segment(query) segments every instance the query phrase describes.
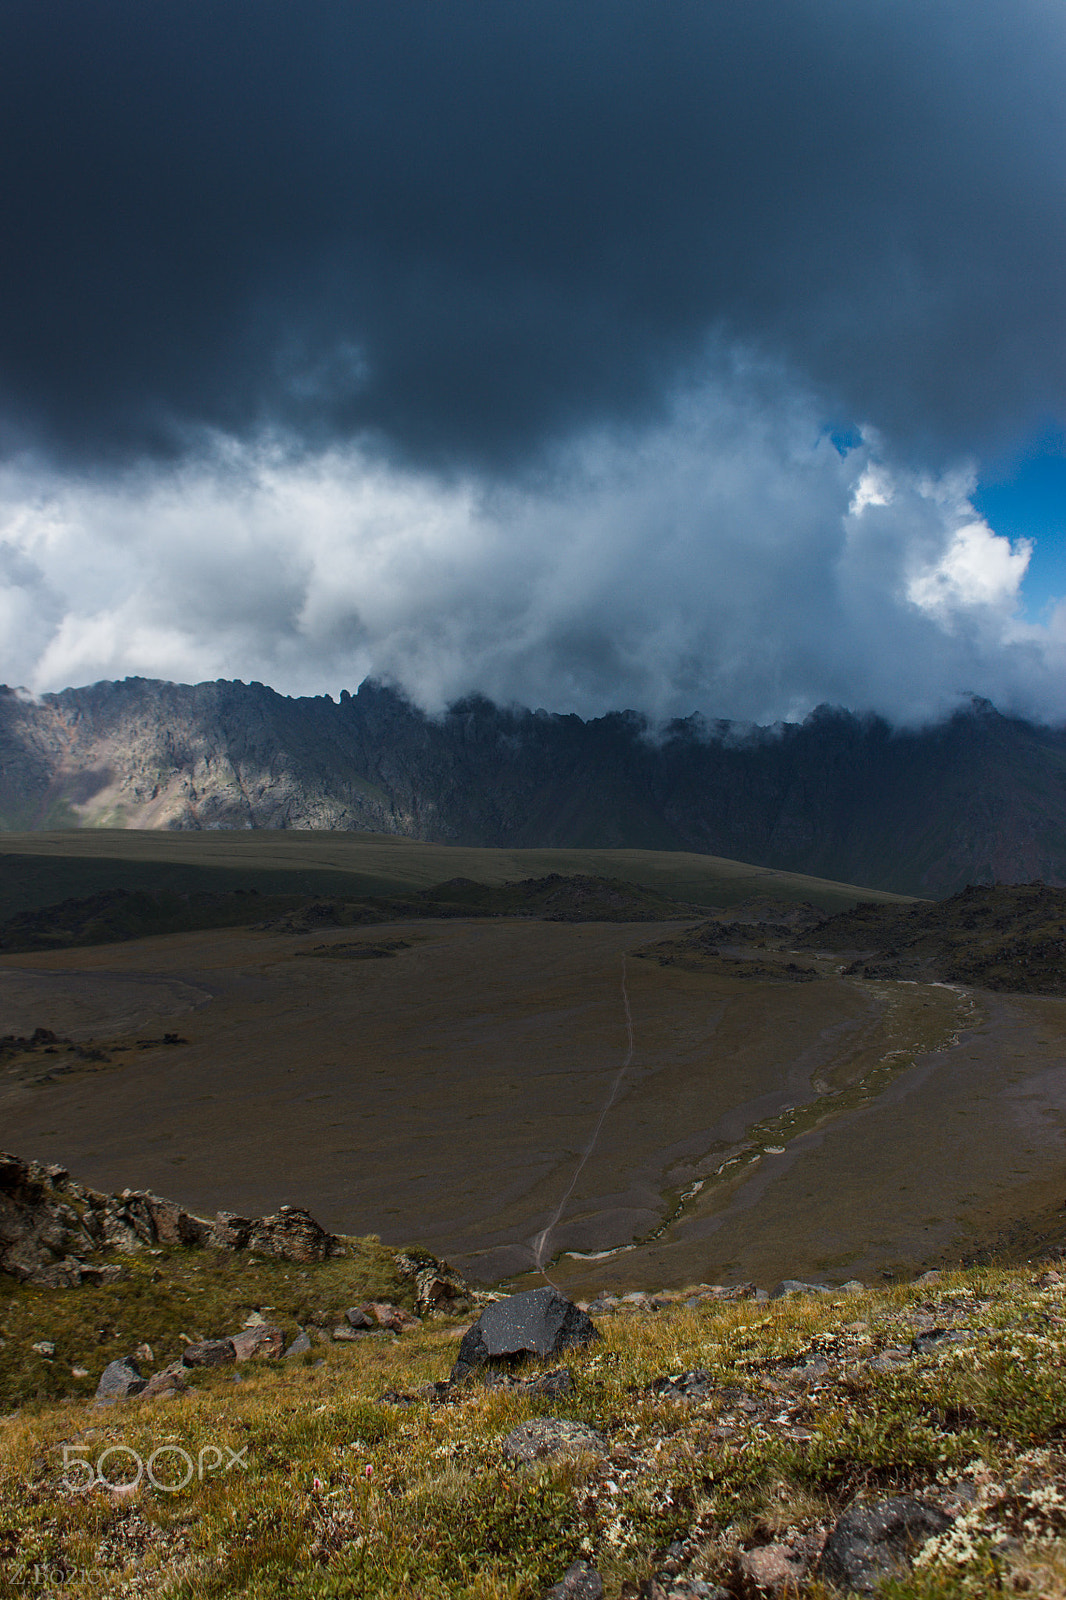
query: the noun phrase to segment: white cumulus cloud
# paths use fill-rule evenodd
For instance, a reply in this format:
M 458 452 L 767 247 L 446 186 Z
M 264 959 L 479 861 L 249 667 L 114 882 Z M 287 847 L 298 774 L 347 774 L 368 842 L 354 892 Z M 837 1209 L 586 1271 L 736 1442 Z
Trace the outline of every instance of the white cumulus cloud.
M 27 459 L 0 472 L 0 676 L 38 691 L 105 677 L 256 678 L 292 693 L 337 691 L 372 673 L 397 683 L 431 710 L 468 691 L 588 715 L 631 705 L 657 718 L 693 712 L 765 721 L 801 715 L 823 700 L 913 721 L 939 714 L 965 693 L 982 693 L 1006 708 L 1057 719 L 1066 714 L 1061 618 L 1042 629 L 1019 621 L 1019 595 L 1030 547 L 1001 537 L 974 512 L 965 462 L 949 475 L 921 477 L 893 462 L 890 443 L 871 431 L 843 457 L 832 443 L 815 400 L 779 374 L 739 359 L 678 396 L 666 423 L 586 432 L 572 439 L 518 483 L 413 470 L 391 463 L 367 441 L 296 454 L 274 439 L 247 446 L 217 436 L 185 463 L 108 477 L 57 473 Z

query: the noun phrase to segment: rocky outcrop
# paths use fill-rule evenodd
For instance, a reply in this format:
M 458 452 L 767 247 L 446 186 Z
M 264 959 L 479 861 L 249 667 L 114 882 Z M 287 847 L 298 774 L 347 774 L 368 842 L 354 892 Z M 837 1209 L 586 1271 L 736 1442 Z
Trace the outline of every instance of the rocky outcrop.
M 976 700 L 937 726 L 895 731 L 878 718 L 822 707 L 801 723 L 758 728 L 693 717 L 657 730 L 631 711 L 594 719 L 497 707 L 477 696 L 455 704 L 442 718 L 429 718 L 388 688 L 368 682 L 353 696 L 288 699 L 259 684 L 220 682 L 186 686 L 134 678 L 33 697 L 0 687 L 0 830 L 66 827 L 371 829 L 431 841 L 511 847 L 595 847 L 693 850 L 905 893 L 941 896 L 972 882 L 1066 881 L 1066 798 L 1061 781 L 1066 730 L 1036 726 Z
M 75 1182 L 61 1165 L 44 1166 L 0 1151 L 0 1271 L 42 1287 L 72 1287 L 84 1281 L 105 1281 L 123 1270 L 119 1265 L 86 1259 L 111 1250 L 132 1254 L 147 1247 L 171 1245 L 249 1251 L 299 1263 L 320 1262 L 347 1249 L 338 1237 L 325 1231 L 306 1210 L 285 1206 L 275 1215 L 250 1220 L 222 1211 L 212 1220 L 196 1217 L 172 1201 L 145 1191 L 124 1190 L 119 1195 L 106 1195 Z

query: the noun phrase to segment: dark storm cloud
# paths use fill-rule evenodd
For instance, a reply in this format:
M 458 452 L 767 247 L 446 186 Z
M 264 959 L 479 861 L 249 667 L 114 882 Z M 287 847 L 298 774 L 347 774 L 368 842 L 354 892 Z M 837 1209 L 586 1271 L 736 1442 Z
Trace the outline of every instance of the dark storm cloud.
M 782 362 L 822 395 L 827 416 L 875 423 L 916 459 L 1002 445 L 1042 414 L 1064 410 L 1065 109 L 1063 13 L 1045 0 L 896 3 L 538 0 L 271 3 L 267 0 L 6 1 L 0 9 L 0 123 L 5 242 L 0 257 L 0 413 L 7 446 L 43 446 L 74 460 L 181 451 L 205 426 L 247 436 L 278 425 L 315 447 L 368 430 L 406 460 L 504 465 L 598 420 L 652 421 L 661 400 L 698 367 L 708 341 L 739 342 Z

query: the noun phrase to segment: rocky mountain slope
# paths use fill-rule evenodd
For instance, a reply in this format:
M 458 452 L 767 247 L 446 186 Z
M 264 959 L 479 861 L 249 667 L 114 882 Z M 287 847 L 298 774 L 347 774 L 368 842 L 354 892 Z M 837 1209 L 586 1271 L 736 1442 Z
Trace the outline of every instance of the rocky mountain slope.
M 949 893 L 968 882 L 1066 881 L 1066 733 L 1001 715 L 985 701 L 923 730 L 894 730 L 881 720 L 823 707 L 802 723 L 760 729 L 688 718 L 656 735 L 636 713 L 611 714 L 595 721 L 464 700 L 435 721 L 380 684 L 364 683 L 356 695 L 290 700 L 258 684 L 222 682 L 186 686 L 129 678 L 33 699 L 15 690 L 0 690 L 0 826 L 11 831 L 62 827 L 366 829 L 433 841 L 501 846 L 620 847 L 695 850 L 924 896 Z
M 869 1288 L 860 1283 L 697 1284 L 682 1293 L 603 1294 L 585 1307 L 544 1286 L 520 1295 L 471 1294 L 447 1266 L 417 1250 L 394 1255 L 373 1239 L 331 1240 L 300 1210 L 262 1219 L 197 1219 L 151 1194 L 96 1195 L 59 1170 L 0 1156 L 7 1232 L 108 1255 L 108 1262 L 66 1286 L 0 1270 L 0 1331 L 16 1409 L 0 1419 L 0 1596 L 96 1600 L 105 1595 L 311 1600 L 343 1595 L 458 1600 L 817 1600 L 876 1593 L 893 1600 L 963 1600 L 980 1595 L 1066 1596 L 1066 1280 L 1055 1255 L 1016 1270 L 928 1271 L 912 1282 Z M 249 1221 L 247 1242 L 232 1238 L 235 1221 Z M 71 1239 L 91 1221 L 99 1237 Z

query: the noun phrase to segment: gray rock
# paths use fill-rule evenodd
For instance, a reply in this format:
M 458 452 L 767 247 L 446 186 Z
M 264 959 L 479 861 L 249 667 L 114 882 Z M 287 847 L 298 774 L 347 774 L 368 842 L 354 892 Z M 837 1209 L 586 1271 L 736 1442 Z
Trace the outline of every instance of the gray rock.
M 188 1388 L 183 1362 L 179 1359 L 152 1376 L 143 1391 L 144 1398 L 154 1398 L 162 1395 L 181 1392 Z
M 810 1557 L 808 1551 L 800 1545 L 775 1542 L 744 1553 L 740 1558 L 740 1567 L 751 1585 L 761 1594 L 775 1597 L 787 1594 L 795 1594 L 810 1568 Z
M 557 1454 L 586 1452 L 605 1456 L 608 1451 L 607 1441 L 600 1433 L 585 1424 L 571 1420 L 546 1417 L 534 1419 L 519 1425 L 506 1435 L 502 1442 L 502 1452 L 506 1459 L 521 1463 L 528 1463 L 544 1457 Z
M 102 1401 L 112 1401 L 141 1393 L 146 1387 L 146 1382 L 133 1359 L 127 1357 L 114 1360 L 106 1366 L 99 1380 L 96 1392 L 96 1399 Z
M 284 1353 L 286 1358 L 302 1355 L 311 1351 L 312 1343 L 310 1336 L 306 1331 L 301 1330 L 292 1341 Z
M 829 1295 L 832 1291 L 824 1285 L 805 1282 L 798 1280 L 787 1279 L 781 1281 L 770 1293 L 769 1298 L 772 1300 L 797 1295 Z
M 129 1270 L 124 1266 L 113 1263 L 104 1264 L 84 1263 L 79 1263 L 81 1282 L 98 1285 L 119 1282 L 129 1276 Z
M 254 1358 L 273 1359 L 281 1356 L 284 1346 L 284 1334 L 282 1328 L 265 1323 L 258 1323 L 243 1329 L 230 1337 L 237 1361 L 243 1361 Z
M 345 1314 L 348 1324 L 355 1329 L 370 1329 L 377 1326 L 377 1320 L 362 1307 L 350 1307 Z
M 206 1243 L 212 1231 L 212 1224 L 205 1219 L 192 1216 L 176 1203 L 148 1192 L 144 1196 L 144 1202 L 152 1221 L 158 1242 L 162 1244 L 181 1245 L 194 1247 Z
M 435 1266 L 424 1268 L 417 1273 L 415 1281 L 415 1303 L 417 1312 L 422 1316 L 445 1315 L 458 1315 L 470 1309 L 471 1301 L 468 1287 L 460 1275 L 450 1268 L 445 1261 Z
M 215 1249 L 240 1250 L 246 1248 L 253 1225 L 253 1220 L 227 1211 L 220 1211 L 216 1215 L 208 1241 Z
M 65 1260 L 37 1265 L 33 1270 L 26 1273 L 25 1277 L 27 1282 L 36 1287 L 57 1288 L 76 1288 L 83 1280 L 83 1264 L 76 1259 L 70 1258 Z
M 487 1362 L 532 1356 L 547 1357 L 571 1348 L 583 1346 L 600 1337 L 589 1316 L 552 1287 L 517 1294 L 488 1305 L 463 1338 L 450 1380 L 456 1382 Z
M 182 1355 L 182 1361 L 185 1367 L 208 1366 L 217 1366 L 237 1360 L 233 1340 L 227 1339 L 211 1339 L 189 1344 L 185 1348 Z
M 928 1539 L 944 1532 L 951 1524 L 952 1519 L 936 1508 L 908 1495 L 884 1500 L 854 1503 L 839 1519 L 830 1533 L 818 1566 L 818 1575 L 831 1586 L 861 1594 L 874 1594 L 885 1580 L 905 1575 L 915 1554 Z
M 596 1570 L 584 1561 L 579 1561 L 570 1567 L 561 1579 L 547 1591 L 544 1600 L 602 1600 L 604 1592 L 602 1582 Z

